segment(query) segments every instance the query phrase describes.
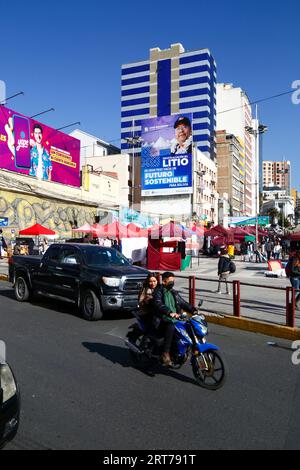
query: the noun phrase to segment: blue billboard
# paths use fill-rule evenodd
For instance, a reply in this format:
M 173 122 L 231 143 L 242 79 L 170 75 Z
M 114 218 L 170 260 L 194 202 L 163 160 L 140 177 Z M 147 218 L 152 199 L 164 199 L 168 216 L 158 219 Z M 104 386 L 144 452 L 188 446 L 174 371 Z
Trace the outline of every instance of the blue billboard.
M 142 141 L 141 164 L 141 196 L 154 196 L 178 194 L 189 194 L 193 193 L 193 170 L 192 131 L 192 114 L 181 114 L 147 119 L 141 121 L 142 130 L 141 135 Z

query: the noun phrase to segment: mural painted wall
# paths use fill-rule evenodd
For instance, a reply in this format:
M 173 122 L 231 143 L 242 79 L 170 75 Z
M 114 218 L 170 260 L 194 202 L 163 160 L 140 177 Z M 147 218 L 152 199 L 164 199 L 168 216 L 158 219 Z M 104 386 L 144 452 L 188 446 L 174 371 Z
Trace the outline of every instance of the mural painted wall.
M 8 191 L 0 190 L 0 217 L 8 217 L 8 227 L 5 231 L 5 235 L 9 238 L 11 229 L 21 230 L 37 223 L 41 224 L 55 231 L 62 238 L 72 236 L 70 221 L 76 220 L 79 227 L 85 223 L 93 224 L 96 213 L 96 207 L 89 207 L 63 202 L 58 202 L 44 198 L 16 193 Z

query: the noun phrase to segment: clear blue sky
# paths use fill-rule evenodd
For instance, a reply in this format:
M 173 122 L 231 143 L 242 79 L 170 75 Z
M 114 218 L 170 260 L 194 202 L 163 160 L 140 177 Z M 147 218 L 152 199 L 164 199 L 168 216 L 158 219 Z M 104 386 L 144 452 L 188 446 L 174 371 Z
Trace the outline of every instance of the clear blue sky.
M 92 0 L 77 1 L 71 0 L 34 1 L 30 0 L 0 0 L 1 23 L 0 28 L 1 57 L 0 68 L 0 78 L 6 82 L 8 96 L 22 89 L 26 95 L 19 97 L 9 103 L 11 108 L 29 116 L 54 106 L 56 111 L 40 118 L 46 124 L 57 127 L 81 120 L 81 129 L 119 145 L 120 131 L 120 72 L 122 64 L 147 59 L 151 47 L 167 48 L 173 43 L 181 42 L 187 51 L 204 47 L 211 49 L 217 63 L 219 82 L 230 82 L 245 89 L 252 101 L 290 90 L 292 82 L 300 79 L 300 5 L 298 0 L 288 0 L 284 2 L 227 0 L 191 0 L 186 2 L 175 0 L 154 0 L 143 2 L 135 0 L 103 2 Z M 264 159 L 280 160 L 284 157 L 292 161 L 293 169 L 293 185 L 300 190 L 299 153 L 299 136 L 300 106 L 293 105 L 290 95 L 260 105 L 260 120 L 269 126 L 269 131 L 264 141 Z

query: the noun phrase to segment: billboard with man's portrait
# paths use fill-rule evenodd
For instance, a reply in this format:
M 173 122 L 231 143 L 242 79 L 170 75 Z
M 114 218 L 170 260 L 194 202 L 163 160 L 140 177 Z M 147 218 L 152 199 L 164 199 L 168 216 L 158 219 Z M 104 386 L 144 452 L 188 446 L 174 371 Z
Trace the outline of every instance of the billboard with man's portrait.
M 80 187 L 80 141 L 66 134 L 49 127 L 12 110 L 0 105 L 0 169 L 4 169 L 30 176 L 46 181 L 51 181 L 76 187 Z
M 141 164 L 141 182 L 142 196 L 153 196 L 179 194 L 191 194 L 193 191 L 193 177 L 192 124 L 192 114 L 182 114 L 146 119 L 141 121 L 142 131 L 141 135 L 142 141 Z

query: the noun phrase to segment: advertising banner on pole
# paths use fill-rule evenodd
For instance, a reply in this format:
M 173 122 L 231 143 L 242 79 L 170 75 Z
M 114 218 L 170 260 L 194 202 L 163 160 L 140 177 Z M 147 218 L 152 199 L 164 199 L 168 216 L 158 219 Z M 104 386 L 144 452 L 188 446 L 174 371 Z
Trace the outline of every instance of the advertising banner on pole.
M 50 181 L 73 186 L 80 187 L 80 141 L 77 139 L 24 116 L 0 105 L 0 168 L 12 171 L 18 173 L 35 177 L 41 180 Z
M 152 118 L 141 121 L 142 131 L 141 135 L 142 141 L 141 164 L 141 192 L 142 196 L 154 196 L 180 194 L 189 194 L 193 193 L 193 171 L 192 132 L 192 114 L 176 115 Z

